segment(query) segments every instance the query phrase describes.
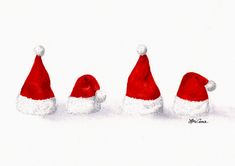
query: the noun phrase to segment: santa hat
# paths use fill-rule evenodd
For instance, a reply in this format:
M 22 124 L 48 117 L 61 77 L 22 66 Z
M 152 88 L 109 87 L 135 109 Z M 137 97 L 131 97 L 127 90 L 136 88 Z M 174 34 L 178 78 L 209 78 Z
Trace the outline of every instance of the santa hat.
M 137 63 L 131 73 L 128 79 L 126 93 L 126 95 L 124 99 L 123 110 L 128 113 L 147 114 L 157 112 L 161 112 L 163 107 L 163 102 L 159 89 L 156 84 L 153 77 L 151 72 L 148 58 L 146 54 L 147 50 L 146 46 L 142 45 L 139 45 L 137 49 L 138 54 L 140 55 Z
M 74 87 L 68 100 L 67 107 L 69 113 L 75 113 L 73 114 L 80 113 L 84 113 L 86 114 L 99 111 L 101 108 L 101 103 L 105 101 L 106 97 L 106 94 L 100 90 L 100 87 L 96 79 L 91 75 L 84 75 L 77 79 Z
M 173 110 L 176 114 L 181 115 L 187 115 L 192 116 L 201 115 L 207 113 L 209 110 L 209 103 L 207 91 L 211 91 L 215 90 L 216 86 L 216 85 L 214 81 L 210 81 L 206 78 L 196 73 L 190 72 L 184 75 L 178 90 L 173 107 Z
M 50 114 L 56 110 L 56 100 L 53 92 L 50 85 L 50 79 L 47 71 L 44 66 L 41 58 L 44 54 L 44 49 L 42 46 L 38 46 L 36 47 L 35 47 L 34 51 L 36 55 L 34 63 L 28 76 L 22 88 L 20 93 L 17 98 L 17 109 L 21 112 L 29 114 L 42 115 Z

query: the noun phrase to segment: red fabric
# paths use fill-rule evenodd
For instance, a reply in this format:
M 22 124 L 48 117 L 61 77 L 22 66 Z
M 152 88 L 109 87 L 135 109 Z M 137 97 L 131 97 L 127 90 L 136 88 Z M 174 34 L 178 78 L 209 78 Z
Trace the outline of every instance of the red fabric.
M 201 101 L 206 100 L 208 99 L 208 95 L 205 86 L 208 82 L 208 79 L 196 73 L 191 72 L 186 74 L 185 74 L 183 78 L 182 79 L 179 89 L 177 93 L 177 96 L 183 99 L 185 99 L 191 101 Z
M 54 94 L 50 86 L 50 79 L 48 73 L 45 68 L 42 61 L 41 56 L 36 56 L 34 63 L 30 72 L 21 90 L 21 95 L 35 100 L 42 100 L 54 97 Z
M 73 97 L 78 97 L 76 98 L 81 97 L 86 98 L 90 97 L 95 96 L 96 91 L 100 89 L 100 87 L 96 79 L 91 75 L 84 75 L 82 76 L 77 80 L 70 96 Z
M 131 73 L 128 79 L 126 95 L 127 96 L 138 99 L 149 100 L 153 100 L 157 98 L 161 95 L 159 90 L 155 82 L 150 69 L 149 61 L 147 55 L 141 55 L 137 63 Z

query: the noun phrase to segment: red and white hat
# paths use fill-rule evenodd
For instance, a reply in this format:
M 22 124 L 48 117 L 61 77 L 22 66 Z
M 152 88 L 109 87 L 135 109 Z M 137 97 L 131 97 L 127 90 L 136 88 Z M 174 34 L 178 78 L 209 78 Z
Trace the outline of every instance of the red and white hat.
M 124 100 L 123 108 L 124 112 L 130 113 L 147 114 L 157 112 L 161 112 L 163 108 L 163 101 L 158 87 L 155 82 L 151 72 L 148 58 L 146 54 L 147 50 L 146 46 L 144 45 L 139 45 L 137 49 L 138 54 L 140 55 L 137 63 L 131 73 L 128 79 L 126 93 Z
M 17 109 L 21 112 L 29 114 L 42 115 L 50 114 L 56 110 L 56 100 L 53 92 L 50 85 L 50 79 L 47 71 L 44 66 L 41 58 L 44 54 L 45 50 L 42 46 L 38 46 L 36 47 L 35 47 L 34 51 L 36 55 L 34 63 L 28 76 L 22 88 L 20 93 L 17 98 Z
M 86 114 L 99 111 L 101 108 L 101 103 L 105 101 L 106 97 L 106 94 L 100 90 L 100 87 L 96 79 L 91 75 L 83 75 L 77 80 L 69 98 L 68 99 L 67 108 L 69 113 L 75 113 L 73 114 L 80 113 L 84 113 Z
M 216 84 L 214 81 L 210 81 L 206 78 L 198 74 L 193 72 L 189 72 L 183 76 L 182 80 L 177 93 L 173 107 L 173 110 L 176 114 L 181 115 L 187 115 L 192 116 L 201 115 L 207 113 L 209 110 L 209 103 L 207 91 L 212 91 L 216 89 Z

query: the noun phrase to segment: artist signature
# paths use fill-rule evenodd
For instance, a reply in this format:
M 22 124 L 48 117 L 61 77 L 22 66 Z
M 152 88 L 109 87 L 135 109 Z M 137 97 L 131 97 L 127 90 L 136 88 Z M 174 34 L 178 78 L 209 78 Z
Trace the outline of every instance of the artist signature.
M 204 120 L 200 119 L 202 118 L 197 119 L 191 118 L 193 119 L 189 119 L 188 123 L 190 124 L 195 123 L 208 123 L 208 121 Z

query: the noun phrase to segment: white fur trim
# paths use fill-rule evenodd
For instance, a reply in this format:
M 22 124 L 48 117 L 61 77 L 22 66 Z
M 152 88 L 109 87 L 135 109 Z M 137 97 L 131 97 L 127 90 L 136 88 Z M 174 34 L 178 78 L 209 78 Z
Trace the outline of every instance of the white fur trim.
M 68 100 L 67 105 L 67 109 L 69 113 L 76 114 L 87 114 L 99 111 L 101 108 L 101 103 L 96 101 L 95 97 L 84 98 L 80 97 L 80 98 L 73 97 L 69 97 Z
M 55 111 L 56 109 L 56 99 L 54 97 L 49 99 L 41 100 L 36 100 L 19 95 L 18 94 L 17 100 L 17 104 L 16 102 L 17 109 L 21 112 L 26 114 L 39 115 L 46 115 L 51 113 Z
M 212 91 L 216 89 L 216 83 L 214 81 L 210 80 L 206 85 L 207 86 L 205 86 L 208 91 Z
M 106 95 L 103 91 L 99 90 L 97 90 L 95 94 L 95 98 L 97 102 L 101 103 L 105 101 L 106 99 Z
M 43 56 L 45 52 L 45 50 L 43 46 L 39 45 L 40 46 L 36 46 L 34 49 L 35 54 L 39 56 Z
M 138 45 L 137 49 L 137 53 L 140 55 L 145 55 L 147 52 L 147 47 L 144 45 Z
M 208 99 L 203 101 L 195 102 L 197 101 L 190 101 L 182 99 L 176 96 L 174 103 L 173 108 L 174 113 L 181 116 L 198 116 L 209 112 L 209 101 Z
M 163 100 L 161 96 L 154 100 L 146 100 L 131 98 L 132 97 L 125 96 L 123 106 L 123 111 L 127 113 L 134 114 L 148 114 L 156 112 L 162 112 L 163 108 Z

